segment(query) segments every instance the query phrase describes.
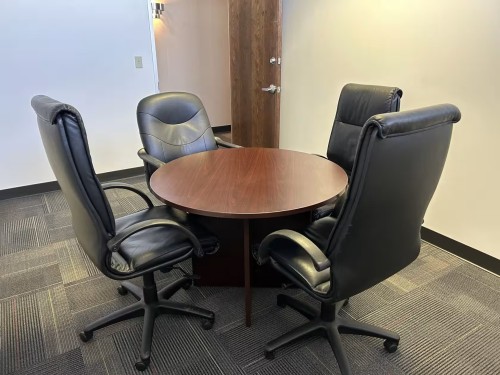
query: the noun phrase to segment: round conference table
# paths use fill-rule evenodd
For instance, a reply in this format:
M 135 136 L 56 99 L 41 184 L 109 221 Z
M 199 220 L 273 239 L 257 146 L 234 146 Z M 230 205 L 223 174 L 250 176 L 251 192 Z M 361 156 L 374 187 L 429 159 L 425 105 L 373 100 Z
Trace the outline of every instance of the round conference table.
M 245 322 L 248 327 L 251 323 L 251 228 L 262 237 L 277 229 L 288 228 L 286 221 L 276 222 L 276 218 L 283 218 L 305 213 L 310 222 L 310 212 L 343 192 L 348 184 L 347 176 L 343 169 L 329 160 L 316 155 L 282 149 L 260 148 L 228 148 L 188 155 L 174 160 L 164 165 L 153 174 L 150 180 L 151 191 L 163 202 L 179 209 L 205 217 L 224 222 L 214 233 L 218 236 L 227 236 L 238 237 L 240 242 L 232 245 L 240 249 L 224 249 L 224 240 L 220 243 L 222 252 L 240 253 L 243 247 L 243 265 L 245 300 Z M 228 264 L 228 262 L 212 262 L 205 274 L 211 273 L 217 277 L 221 285 L 229 285 L 219 278 L 232 273 L 228 270 L 241 269 L 239 264 Z M 237 233 L 234 224 L 242 226 L 242 236 Z M 217 258 L 218 254 L 202 259 Z M 218 264 L 219 269 L 214 268 Z

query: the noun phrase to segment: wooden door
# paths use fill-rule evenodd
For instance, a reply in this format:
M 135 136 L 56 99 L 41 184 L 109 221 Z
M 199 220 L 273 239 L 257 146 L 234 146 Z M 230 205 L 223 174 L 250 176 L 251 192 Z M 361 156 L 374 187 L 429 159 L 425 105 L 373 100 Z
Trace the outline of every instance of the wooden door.
M 279 147 L 280 89 L 281 84 L 280 75 L 282 1 L 278 0 L 229 0 L 230 65 L 231 75 L 232 142 L 247 147 Z M 272 89 L 266 92 L 261 89 L 272 87 L 271 85 L 278 87 L 274 93 Z

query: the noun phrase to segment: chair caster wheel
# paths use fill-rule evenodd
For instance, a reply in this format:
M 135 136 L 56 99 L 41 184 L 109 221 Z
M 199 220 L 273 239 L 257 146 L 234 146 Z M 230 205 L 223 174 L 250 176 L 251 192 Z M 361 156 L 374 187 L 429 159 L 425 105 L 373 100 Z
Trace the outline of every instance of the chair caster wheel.
M 121 284 L 118 288 L 117 286 L 117 292 L 121 295 L 123 296 L 128 294 L 128 290 L 124 287 Z
M 348 298 L 345 300 L 344 301 L 342 306 L 345 307 L 349 304 L 349 298 Z
M 93 338 L 93 333 L 92 331 L 88 332 L 83 331 L 79 333 L 79 337 L 82 342 L 87 342 Z
M 149 366 L 150 360 L 148 359 L 141 359 L 135 363 L 135 368 L 139 371 L 145 371 Z
M 269 360 L 273 360 L 275 357 L 274 351 L 265 351 L 265 358 Z
M 277 306 L 281 307 L 282 308 L 286 307 L 285 296 L 280 294 L 278 294 L 277 299 Z
M 202 322 L 202 328 L 205 330 L 210 330 L 213 326 L 215 319 L 215 317 L 211 318 L 213 319 L 203 319 Z
M 384 341 L 384 346 L 387 352 L 392 353 L 393 353 L 397 350 L 399 342 L 394 340 L 393 340 L 388 339 Z

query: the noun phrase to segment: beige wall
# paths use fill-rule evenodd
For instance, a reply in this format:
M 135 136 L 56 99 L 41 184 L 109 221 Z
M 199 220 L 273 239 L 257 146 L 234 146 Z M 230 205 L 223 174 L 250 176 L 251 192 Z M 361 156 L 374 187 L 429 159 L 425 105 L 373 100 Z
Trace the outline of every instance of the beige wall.
M 155 39 L 156 45 L 160 91 L 185 91 L 193 93 L 199 96 L 207 110 L 212 126 L 231 124 L 230 94 L 229 47 L 228 20 L 228 0 L 170 0 L 165 2 L 165 11 L 160 19 L 154 20 Z
M 41 183 L 55 180 L 43 148 L 36 122 L 36 117 L 30 105 L 30 99 L 37 94 L 47 95 L 76 107 L 84 119 L 94 166 L 97 173 L 101 173 L 142 166 L 142 161 L 135 155 L 141 144 L 136 121 L 136 105 L 141 98 L 155 92 L 155 81 L 154 60 L 150 29 L 150 11 L 147 1 L 128 1 L 117 4 L 100 0 L 54 0 L 42 2 L 35 0 L 19 1 L 0 1 L 0 51 L 5 58 L 0 59 L 0 148 L 2 152 L 0 182 L 0 190 Z M 134 56 L 142 56 L 143 68 L 135 69 Z
M 498 189 L 500 182 L 500 126 L 498 116 L 500 77 L 500 2 L 496 0 L 440 0 L 403 1 L 399 0 L 317 0 L 313 1 L 283 0 L 283 48 L 280 147 L 324 154 L 341 87 L 348 82 L 389 85 L 396 85 L 403 89 L 402 110 L 446 102 L 456 104 L 462 112 L 462 121 L 456 126 L 447 162 L 440 184 L 426 215 L 425 222 L 426 227 L 500 259 L 498 235 L 500 228 L 500 200 Z

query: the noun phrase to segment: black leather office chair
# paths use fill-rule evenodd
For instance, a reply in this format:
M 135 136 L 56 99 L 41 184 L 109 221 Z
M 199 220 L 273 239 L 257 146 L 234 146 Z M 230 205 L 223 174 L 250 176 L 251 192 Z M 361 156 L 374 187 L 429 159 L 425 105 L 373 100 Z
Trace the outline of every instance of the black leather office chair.
M 143 147 L 138 152 L 139 157 L 144 161 L 146 178 L 148 182 L 153 172 L 163 164 L 182 156 L 198 152 L 214 150 L 220 147 L 231 148 L 240 147 L 214 136 L 207 113 L 201 101 L 196 95 L 182 92 L 166 92 L 148 96 L 140 101 L 137 108 L 137 120 Z
M 327 150 L 327 158 L 339 165 L 345 170 L 349 177 L 351 174 L 362 127 L 370 117 L 378 114 L 392 112 L 398 112 L 400 107 L 400 103 L 403 93 L 401 89 L 394 87 L 355 84 L 351 83 L 344 86 L 341 92 Z M 345 198 L 342 194 L 338 199 L 328 204 L 317 209 L 313 213 L 313 219 L 317 219 L 330 215 L 337 216 Z
M 446 158 L 452 134 L 452 124 L 460 120 L 460 112 L 454 105 L 445 104 L 405 112 L 381 114 L 371 117 L 363 127 L 344 207 L 337 218 L 329 216 L 313 222 L 302 234 L 289 230 L 281 230 L 268 235 L 262 242 L 258 251 L 258 262 L 262 264 L 270 258 L 274 267 L 302 289 L 321 303 L 321 310 L 317 311 L 311 306 L 286 295 L 278 295 L 277 302 L 279 306 L 288 305 L 310 319 L 308 323 L 267 344 L 265 349 L 266 357 L 273 358 L 275 350 L 288 343 L 315 332 L 323 333 L 328 339 L 343 375 L 352 374 L 340 338 L 340 333 L 366 335 L 385 339 L 384 345 L 388 352 L 394 352 L 397 348 L 401 337 L 396 333 L 345 317 L 339 316 L 338 312 L 346 299 L 366 290 L 401 270 L 417 258 L 421 247 L 420 231 L 423 218 L 439 180 Z
M 90 259 L 102 273 L 113 279 L 122 280 L 143 276 L 143 285 L 142 289 L 129 281 L 123 281 L 117 292 L 123 295 L 129 292 L 140 301 L 87 325 L 79 335 L 84 342 L 91 339 L 95 330 L 133 317 L 144 316 L 144 321 L 140 359 L 136 364 L 137 370 L 145 370 L 149 365 L 154 322 L 157 315 L 168 312 L 186 314 L 203 318 L 203 328 L 210 329 L 214 321 L 214 314 L 207 310 L 167 300 L 178 290 L 191 284 L 191 279 L 188 274 L 157 292 L 153 271 L 169 271 L 176 264 L 195 255 L 202 256 L 206 250 L 212 252 L 219 245 L 216 238 L 194 222 L 184 213 L 166 206 L 154 207 L 147 195 L 130 185 L 119 183 L 101 185 L 94 172 L 82 118 L 76 109 L 45 96 L 35 96 L 31 103 L 38 117 L 38 126 L 46 153 L 53 171 L 71 210 L 73 228 L 79 243 Z M 143 198 L 149 208 L 115 220 L 104 191 L 110 188 L 118 188 L 133 191 Z

